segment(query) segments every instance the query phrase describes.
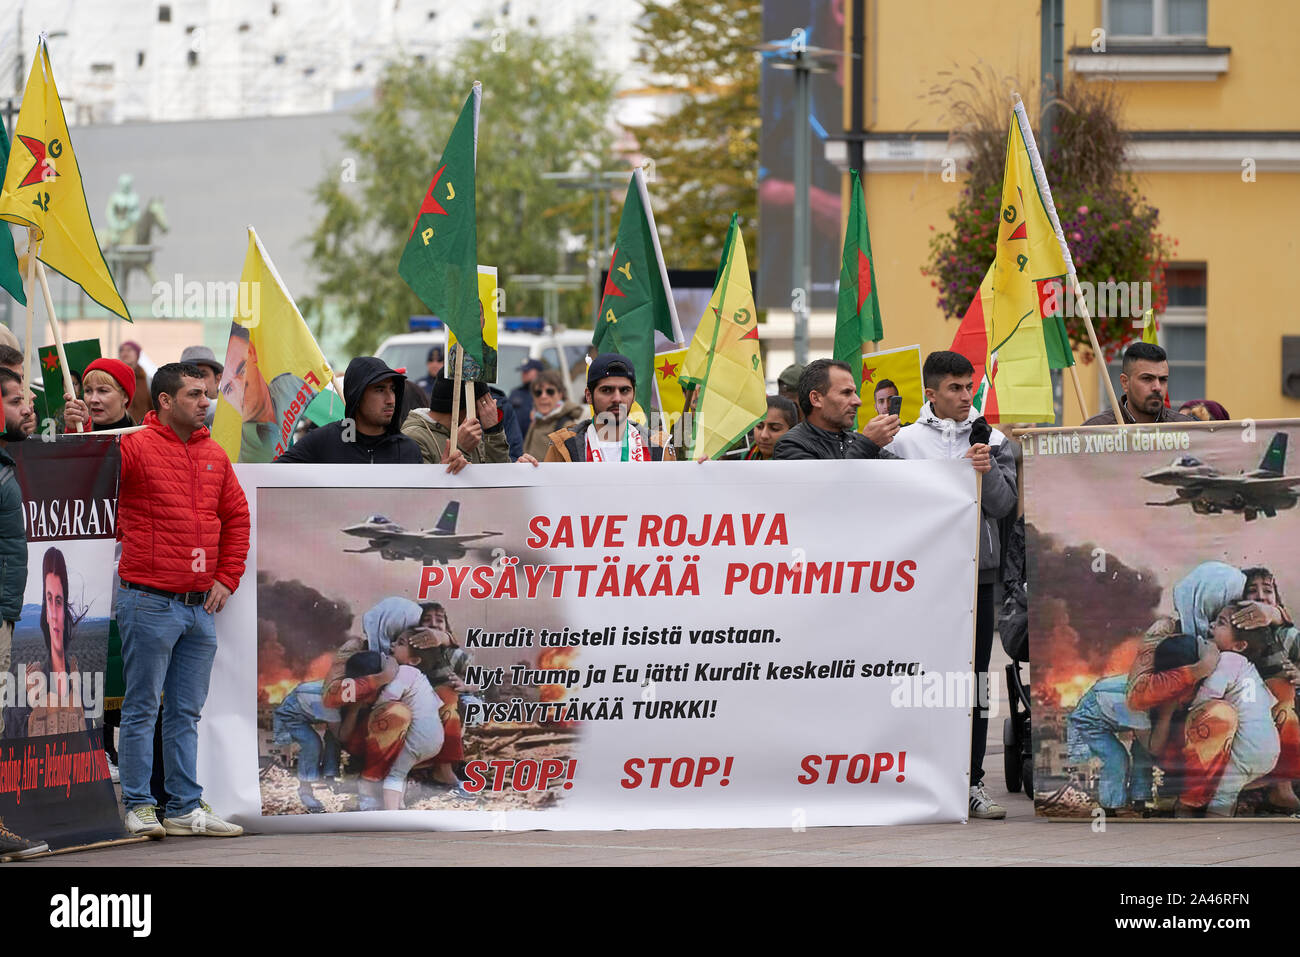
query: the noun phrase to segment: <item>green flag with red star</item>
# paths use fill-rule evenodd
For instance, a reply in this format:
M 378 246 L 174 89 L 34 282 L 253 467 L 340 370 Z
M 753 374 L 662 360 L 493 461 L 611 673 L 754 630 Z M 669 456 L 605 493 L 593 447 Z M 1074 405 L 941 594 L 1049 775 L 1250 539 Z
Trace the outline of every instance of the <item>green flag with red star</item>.
M 884 336 L 878 300 L 862 186 L 858 172 L 851 170 L 851 198 L 842 258 L 833 355 L 835 359 L 848 363 L 853 372 L 856 384 L 861 388 L 861 358 L 865 342 L 879 342 Z
M 22 305 L 26 306 L 26 298 L 23 286 L 23 278 L 20 271 L 13 241 L 12 231 L 6 225 L 0 239 L 0 287 L 6 290 Z M 0 124 L 0 169 L 8 168 L 9 142 L 3 124 Z
M 481 85 L 476 81 L 448 140 L 429 187 L 418 210 L 399 264 L 399 274 L 431 312 L 443 321 L 464 350 L 466 366 L 483 367 L 482 315 L 479 304 L 478 283 L 475 170 Z
M 660 332 L 669 342 L 680 343 L 682 338 L 650 207 L 642 171 L 637 168 L 628 189 L 602 298 L 595 321 L 592 341 L 598 352 L 618 352 L 632 360 L 636 375 L 636 401 L 643 409 L 650 410 L 653 391 L 656 343 L 655 332 Z

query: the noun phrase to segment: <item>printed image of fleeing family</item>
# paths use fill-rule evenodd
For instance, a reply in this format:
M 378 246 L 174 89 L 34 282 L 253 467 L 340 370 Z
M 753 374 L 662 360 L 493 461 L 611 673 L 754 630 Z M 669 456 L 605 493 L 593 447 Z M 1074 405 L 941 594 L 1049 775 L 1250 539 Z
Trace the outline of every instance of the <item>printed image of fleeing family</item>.
M 1078 604 L 1047 596 L 1037 608 L 1045 648 L 1054 664 L 1035 691 L 1036 764 L 1046 772 L 1035 796 L 1039 809 L 1050 815 L 1094 814 L 1098 806 L 1114 817 L 1270 817 L 1300 815 L 1295 785 L 1300 776 L 1300 728 L 1295 701 L 1300 680 L 1300 634 L 1283 601 L 1278 577 L 1266 566 L 1238 567 L 1219 561 L 1204 561 L 1174 583 L 1171 592 L 1172 614 L 1158 615 L 1142 635 L 1113 646 L 1100 676 L 1081 674 L 1082 668 L 1068 668 L 1071 652 L 1078 658 L 1090 621 L 1072 619 L 1071 608 Z M 1150 582 L 1134 575 L 1133 588 L 1149 594 Z M 1050 542 L 1039 540 L 1040 554 L 1052 561 Z
M 361 635 L 348 635 L 335 651 L 317 656 L 305 671 L 324 674 L 304 681 L 292 676 L 268 683 L 268 676 L 282 675 L 286 649 L 273 621 L 259 619 L 261 783 L 264 814 L 316 813 L 364 810 L 499 808 L 508 805 L 529 806 L 554 799 L 551 794 L 475 793 L 466 789 L 466 706 L 484 701 L 466 679 L 473 658 L 440 602 L 419 603 L 393 595 L 379 601 L 361 615 Z M 493 759 L 510 757 L 506 750 L 526 737 L 528 729 L 495 727 L 479 731 L 476 752 Z M 285 587 L 305 589 L 299 582 L 259 582 L 259 606 L 265 608 L 282 596 Z M 537 758 L 554 757 L 549 748 L 520 755 Z M 552 745 L 567 746 L 573 736 L 561 733 Z M 518 689 L 493 687 L 491 697 Z M 339 605 L 332 603 L 326 614 L 339 613 Z

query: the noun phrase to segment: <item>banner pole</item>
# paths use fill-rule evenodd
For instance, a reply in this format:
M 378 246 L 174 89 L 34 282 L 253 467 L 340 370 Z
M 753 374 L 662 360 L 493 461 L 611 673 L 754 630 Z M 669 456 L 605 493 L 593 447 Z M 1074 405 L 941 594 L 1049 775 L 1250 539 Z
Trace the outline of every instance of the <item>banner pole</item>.
M 55 343 L 57 353 L 61 366 L 66 393 L 75 396 L 70 370 L 66 356 L 62 336 L 59 329 L 49 288 L 43 264 L 37 262 L 36 271 L 47 311 L 47 316 Z M 80 433 L 84 431 L 83 424 L 79 422 L 76 430 Z
M 464 349 L 458 344 L 454 366 L 454 371 L 449 452 L 453 455 L 458 451 L 457 435 L 459 423 L 459 397 L 461 393 L 463 359 Z

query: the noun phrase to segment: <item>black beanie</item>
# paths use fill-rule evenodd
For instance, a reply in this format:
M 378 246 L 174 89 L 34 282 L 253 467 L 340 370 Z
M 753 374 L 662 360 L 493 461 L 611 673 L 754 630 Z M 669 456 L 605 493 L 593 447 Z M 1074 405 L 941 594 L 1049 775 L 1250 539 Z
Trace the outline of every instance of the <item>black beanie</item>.
M 434 379 L 431 391 L 429 407 L 431 411 L 447 414 L 452 413 L 452 397 L 454 382 L 451 378 L 438 376 Z M 476 401 L 488 393 L 487 384 L 475 380 L 474 385 Z

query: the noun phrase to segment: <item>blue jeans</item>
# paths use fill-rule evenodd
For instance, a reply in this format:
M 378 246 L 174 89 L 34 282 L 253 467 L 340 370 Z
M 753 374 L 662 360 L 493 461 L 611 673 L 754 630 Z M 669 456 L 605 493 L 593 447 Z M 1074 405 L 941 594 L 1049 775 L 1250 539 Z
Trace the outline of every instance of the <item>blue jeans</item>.
M 1093 755 L 1102 761 L 1099 783 L 1099 801 L 1104 808 L 1121 808 L 1135 801 L 1150 801 L 1152 795 L 1153 757 L 1145 746 L 1135 737 L 1132 743 L 1131 754 L 1117 736 L 1117 729 L 1110 727 L 1095 709 L 1095 702 L 1086 694 L 1067 720 L 1067 733 L 1070 755 L 1073 760 L 1084 761 Z
M 283 745 L 294 741 L 299 747 L 297 770 L 299 780 L 304 783 L 338 776 L 341 753 L 340 743 L 327 726 L 324 731 L 324 743 L 314 728 L 312 719 L 299 708 L 296 691 L 288 694 L 273 714 L 273 730 L 276 743 Z
M 119 766 L 123 804 L 128 809 L 155 803 L 150 788 L 153 753 L 153 736 L 161 701 L 165 788 L 170 799 L 163 816 L 176 817 L 189 813 L 199 805 L 203 791 L 197 781 L 197 727 L 206 698 L 217 645 L 213 616 L 200 606 L 186 606 L 177 601 L 122 587 L 117 598 L 117 619 L 122 638 L 123 671 L 125 690 L 119 735 Z

